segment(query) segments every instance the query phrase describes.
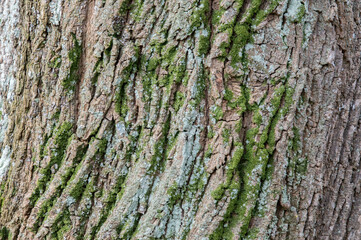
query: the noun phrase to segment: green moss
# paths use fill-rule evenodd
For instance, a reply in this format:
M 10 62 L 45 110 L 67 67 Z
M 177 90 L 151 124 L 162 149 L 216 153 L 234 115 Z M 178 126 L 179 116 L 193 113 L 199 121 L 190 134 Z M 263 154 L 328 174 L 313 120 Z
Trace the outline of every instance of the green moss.
M 195 92 L 192 93 L 192 96 L 194 100 L 193 104 L 191 103 L 194 106 L 199 106 L 202 100 L 204 99 L 205 95 L 206 87 L 207 75 L 205 71 L 204 66 L 202 65 L 199 71 L 199 72 L 196 83 L 195 84 Z
M 165 157 L 168 158 L 169 158 L 169 155 L 171 151 L 176 145 L 178 138 L 179 134 L 178 130 L 174 135 L 171 135 L 168 139 L 167 150 L 166 148 Z
M 127 173 L 122 175 L 118 176 L 114 185 L 111 190 L 107 192 L 107 197 L 104 203 L 98 223 L 91 229 L 90 239 L 95 239 L 97 233 L 105 222 L 110 214 L 117 201 L 117 200 L 121 199 L 122 195 L 123 195 L 127 178 Z M 131 161 L 133 154 L 137 152 L 138 140 L 142 138 L 142 128 L 140 127 L 134 131 L 138 134 L 130 135 L 130 142 L 128 145 L 124 158 L 125 161 Z M 103 143 L 103 151 L 106 152 L 104 147 L 105 143 Z
M 210 157 L 211 157 L 213 152 L 212 147 L 209 147 L 205 153 L 204 159 L 205 158 L 206 159 L 210 159 Z
M 298 158 L 297 160 L 296 171 L 298 174 L 303 176 L 306 175 L 308 167 L 308 159 L 306 158 Z
M 268 148 L 269 152 L 273 152 L 276 143 L 275 142 L 275 128 L 277 124 L 282 117 L 284 117 L 293 101 L 292 98 L 295 89 L 289 88 L 286 83 L 286 86 L 282 85 L 282 86 L 275 90 L 271 103 L 272 110 L 270 114 L 273 118 L 271 121 L 271 125 L 266 128 L 269 129 L 268 138 Z M 280 108 L 281 101 L 283 96 L 285 96 L 284 104 L 283 108 Z
M 212 117 L 216 120 L 218 121 L 222 119 L 224 114 L 221 107 L 217 106 L 214 106 L 212 110 Z
M 10 237 L 10 231 L 4 226 L 3 226 L 0 231 L 0 239 L 2 240 L 6 240 L 10 239 L 8 240 L 12 239 Z
M 142 20 L 142 16 L 141 18 L 142 14 L 141 16 L 144 6 L 144 2 L 146 1 L 142 0 L 137 0 L 135 4 L 136 6 L 136 8 L 135 12 L 131 15 L 134 15 L 134 18 L 136 22 L 141 22 Z
M 132 8 L 132 0 L 123 0 L 120 7 L 119 11 L 119 15 L 122 16 L 126 15 L 128 11 Z
M 71 221 L 70 217 L 70 213 L 68 209 L 66 207 L 64 210 L 60 212 L 60 213 L 56 218 L 51 228 L 51 239 L 61 240 L 64 239 L 64 234 L 70 230 L 72 222 Z
M 59 162 L 63 157 L 70 137 L 72 136 L 73 132 L 72 133 L 73 125 L 69 122 L 64 122 L 55 132 L 54 142 L 55 148 L 52 152 L 52 158 L 53 162 Z
M 79 79 L 79 72 L 80 62 L 82 51 L 82 47 L 78 40 L 77 41 L 76 36 L 74 33 L 71 33 L 74 43 L 73 49 L 69 50 L 68 56 L 71 62 L 69 74 L 65 80 L 63 80 L 62 84 L 64 88 L 68 93 L 70 92 L 74 92 L 75 90 L 76 84 L 78 83 Z
M 294 151 L 298 151 L 298 150 L 300 146 L 300 136 L 299 129 L 295 127 L 292 128 L 292 129 L 294 137 L 291 140 L 292 146 L 292 150 Z
M 169 144 L 169 138 L 169 134 L 171 119 L 171 115 L 169 114 L 166 121 L 164 122 L 161 136 L 157 141 L 154 146 L 154 153 L 150 160 L 149 166 L 146 173 L 153 182 L 155 177 L 159 175 L 164 169 L 166 162 L 166 154 Z M 125 219 L 117 228 L 117 233 L 120 234 L 121 239 L 131 239 L 136 233 L 138 225 L 141 215 L 141 213 L 137 212 L 132 214 L 130 218 Z M 152 188 L 148 188 L 144 195 L 144 200 L 147 200 L 151 194 Z
M 175 82 L 177 83 L 181 83 L 186 76 L 186 63 L 184 57 L 180 62 L 178 66 L 177 67 L 175 75 Z
M 181 196 L 180 190 L 176 182 L 174 182 L 172 186 L 167 190 L 167 194 L 170 196 L 168 200 L 168 206 L 172 209 L 175 204 L 180 200 L 182 195 Z
M 305 15 L 306 11 L 305 5 L 302 3 L 298 8 L 298 9 L 295 20 L 294 21 L 295 23 L 299 23 L 301 22 Z
M 231 185 L 236 194 L 238 191 L 238 196 L 236 195 L 233 196 L 225 214 L 224 219 L 217 229 L 210 237 L 210 239 L 225 239 L 222 237 L 226 235 L 226 239 L 232 239 L 233 235 L 231 229 L 236 222 L 242 222 L 244 227 L 241 232 L 241 236 L 244 237 L 245 231 L 248 227 L 248 223 L 251 218 L 250 212 L 246 210 L 246 207 L 251 200 L 257 196 L 254 193 L 256 188 L 257 190 L 258 185 L 254 186 L 247 181 L 252 181 L 250 174 L 257 164 L 253 161 L 258 158 L 254 158 L 254 159 L 247 163 L 246 168 L 244 171 L 242 181 L 243 179 L 242 191 L 237 190 L 242 186 L 237 182 L 233 181 Z
M 93 175 L 88 182 L 87 186 L 85 188 L 83 195 L 83 202 L 87 204 L 83 205 L 81 209 L 80 208 L 81 212 L 79 218 L 79 227 L 75 234 L 76 238 L 74 239 L 78 240 L 82 240 L 84 239 L 84 235 L 86 231 L 86 225 L 88 224 L 88 220 L 92 212 L 93 204 L 90 203 L 96 200 L 94 198 L 96 194 L 97 193 L 98 193 L 96 184 L 98 181 L 98 175 Z
M 251 239 L 255 236 L 255 232 L 258 229 L 248 229 L 248 223 L 257 210 L 255 212 L 255 205 L 254 203 L 260 191 L 261 183 L 262 179 L 269 179 L 272 174 L 273 170 L 271 154 L 272 154 L 275 148 L 275 128 L 278 122 L 288 110 L 289 107 L 292 102 L 293 89 L 289 88 L 287 84 L 283 85 L 276 89 L 271 100 L 271 108 L 270 112 L 271 122 L 265 129 L 259 142 L 258 143 L 253 140 L 258 131 L 250 131 L 247 137 L 250 144 L 247 147 L 247 159 L 251 159 L 247 164 L 245 171 L 245 176 L 243 180 L 244 184 L 241 196 L 241 202 L 248 202 L 249 204 L 248 210 L 244 207 L 239 209 L 240 217 L 239 221 L 246 223 L 242 225 L 241 236 L 247 236 Z M 259 176 L 256 183 L 248 182 L 255 173 L 253 171 L 258 168 Z M 284 98 L 284 105 L 281 109 L 282 98 Z M 271 166 L 267 168 L 267 164 L 271 164 Z M 268 138 L 263 137 L 268 134 Z M 267 149 L 265 144 L 267 141 Z M 247 204 L 243 205 L 247 207 Z M 260 211 L 258 214 L 262 214 Z
M 88 148 L 88 145 L 82 145 L 77 148 L 77 152 L 75 157 L 73 160 L 71 167 L 69 167 L 61 177 L 61 183 L 56 189 L 56 190 L 53 195 L 42 204 L 37 215 L 37 218 L 31 230 L 34 232 L 38 232 L 37 231 L 56 202 L 61 195 L 63 191 L 67 185 L 71 177 L 74 172 L 76 166 L 80 163 L 84 156 Z
M 255 24 L 253 25 L 259 25 L 269 14 L 273 12 L 278 5 L 280 1 L 281 0 L 272 0 L 269 6 L 266 10 L 262 10 L 258 11 L 258 12 L 253 23 Z
M 38 181 L 37 186 L 35 190 L 30 198 L 30 205 L 33 207 L 38 199 L 42 193 L 44 193 L 47 187 L 48 182 L 52 179 L 52 170 L 54 166 L 58 166 L 54 171 L 56 172 L 60 167 L 63 159 L 65 155 L 65 152 L 73 133 L 72 130 L 72 125 L 68 122 L 64 122 L 59 128 L 55 130 L 54 142 L 54 146 L 51 150 L 50 161 L 46 167 L 40 170 L 41 176 Z M 44 148 L 41 148 L 41 157 L 43 157 Z M 47 141 L 48 143 L 48 138 Z
M 69 181 L 75 172 L 76 168 L 82 161 L 88 149 L 88 145 L 81 145 L 77 150 L 75 158 L 73 160 L 72 164 L 70 168 L 66 169 L 65 173 L 61 176 L 61 186 L 60 186 L 62 190 L 66 187 Z
M 262 115 L 261 115 L 259 110 L 258 110 L 254 112 L 253 118 L 253 122 L 257 124 L 257 126 L 261 126 L 260 125 L 262 122 Z
M 246 12 L 241 16 L 245 18 L 241 22 L 237 21 L 237 15 L 232 19 L 218 27 L 218 32 L 226 32 L 232 41 L 231 45 L 227 42 L 222 43 L 220 47 L 220 51 L 222 52 L 221 57 L 222 58 L 230 56 L 231 58 L 231 63 L 233 67 L 237 67 L 237 63 L 242 63 L 244 69 L 248 63 L 248 59 L 245 52 L 244 48 L 246 44 L 252 42 L 252 36 L 253 32 L 251 27 L 254 23 L 258 24 L 269 14 L 277 7 L 279 0 L 272 0 L 267 10 L 259 10 L 262 2 L 261 0 L 252 0 L 248 8 L 246 8 Z M 222 8 L 214 11 L 213 18 L 213 24 L 216 25 L 218 24 L 221 17 L 224 13 L 226 11 Z M 240 12 L 244 2 L 243 0 L 238 0 L 234 6 L 235 10 L 239 13 Z M 229 46 L 230 47 L 229 54 L 228 52 Z
M 164 123 L 161 137 L 157 142 L 154 147 L 154 154 L 151 159 L 150 166 L 147 172 L 148 174 L 152 175 L 156 173 L 157 172 L 162 172 L 165 166 L 165 153 L 167 148 L 168 142 L 168 136 L 170 128 L 171 115 L 169 115 L 166 122 Z
M 247 9 L 245 15 L 246 16 L 247 16 L 245 20 L 245 22 L 250 23 L 252 20 L 253 16 L 259 12 L 259 9 L 262 3 L 262 0 L 251 0 L 251 4 L 250 5 Z
M 244 152 L 244 148 L 240 142 L 236 142 L 235 144 L 237 148 L 236 149 L 233 154 L 233 156 L 230 161 L 227 165 L 226 170 L 226 179 L 225 183 L 219 185 L 216 190 L 215 190 L 211 193 L 212 197 L 216 200 L 218 200 L 222 199 L 226 190 L 230 191 L 231 192 L 239 187 L 239 180 L 235 176 L 239 174 L 238 169 L 239 164 L 242 158 Z
M 215 9 L 212 15 L 212 24 L 214 25 L 218 25 L 219 22 L 221 18 L 225 11 L 224 9 L 217 9 L 216 11 Z
M 40 227 L 42 223 L 45 218 L 47 213 L 49 212 L 52 207 L 52 206 L 57 202 L 52 199 L 44 202 L 39 210 L 38 215 L 37 213 L 37 218 L 34 224 L 31 229 L 32 232 L 36 233 Z
M 148 61 L 147 70 L 148 71 L 152 71 L 156 70 L 156 69 L 160 62 L 160 59 L 156 58 L 152 58 Z
M 179 204 L 190 203 L 194 208 L 192 211 L 195 213 L 201 200 L 204 193 L 205 187 L 207 183 L 208 174 L 205 170 L 203 163 L 204 159 L 198 158 L 193 166 L 192 165 L 193 169 L 188 184 L 184 184 L 180 186 L 175 182 L 169 188 L 167 192 L 169 196 L 165 211 L 161 209 L 158 209 L 158 218 L 161 219 L 168 218 L 168 216 L 163 213 L 171 212 L 175 205 Z M 186 223 L 185 228 L 180 239 L 186 239 L 188 234 L 190 230 L 190 223 Z M 173 238 L 177 237 L 173 234 L 167 233 L 167 239 Z M 164 238 L 163 236 L 157 239 Z
M 100 77 L 100 72 L 95 72 L 93 78 L 92 76 L 91 82 L 93 86 L 97 86 L 96 85 L 98 81 L 99 75 Z
M 215 133 L 212 127 L 209 127 L 209 129 L 207 133 L 207 137 L 208 139 L 212 139 L 215 135 Z
M 112 22 L 113 24 L 113 28 L 114 32 L 113 35 L 116 39 L 120 39 L 124 27 L 124 23 L 126 22 L 128 15 L 132 14 L 130 12 L 130 11 L 133 7 L 134 9 L 134 1 L 130 0 L 123 0 L 121 3 L 117 16 L 116 15 Z M 106 1 L 104 0 L 103 0 L 104 2 Z
M 179 91 L 175 93 L 177 94 L 176 95 L 174 104 L 174 108 L 177 113 L 182 106 L 183 106 L 185 99 L 185 97 L 183 93 Z
M 198 166 L 195 170 L 193 176 L 192 174 L 191 180 L 188 186 L 188 191 L 187 200 L 192 201 L 194 196 L 197 192 L 201 192 L 204 191 L 206 184 L 207 183 L 205 179 L 208 179 L 208 174 L 205 170 L 204 172 L 204 166 Z
M 121 238 L 119 239 L 125 239 L 129 240 L 133 238 L 133 237 L 137 232 L 137 226 L 138 226 L 141 214 L 139 213 L 134 214 L 136 215 L 132 223 L 131 224 L 127 226 L 127 224 L 121 225 L 117 228 L 117 233 L 120 234 L 124 228 L 124 233 L 121 234 Z
M 1 213 L 1 208 L 2 210 L 4 204 L 5 198 L 4 199 L 5 186 L 8 181 L 2 181 L 1 185 L 0 186 L 0 211 Z
M 222 9 L 224 8 L 221 6 L 219 7 L 221 8 L 215 11 L 215 16 L 212 20 L 214 25 L 219 25 L 217 33 L 218 32 L 223 32 L 227 31 L 229 35 L 230 36 L 231 36 L 233 32 L 233 28 L 237 20 L 237 16 L 240 12 L 244 2 L 244 0 L 235 0 L 235 2 L 232 6 L 237 13 L 237 14 L 234 15 L 232 19 L 228 19 L 226 23 L 222 23 L 220 26 L 218 21 L 222 18 L 220 17 L 226 13 L 226 9 Z
M 146 76 L 142 77 L 143 95 L 142 100 L 146 103 L 150 103 L 151 101 L 153 88 L 152 87 L 153 83 L 156 82 L 156 75 L 152 73 L 153 74 L 147 74 Z M 150 105 L 146 105 L 146 111 L 149 112 Z
M 288 113 L 289 109 L 289 108 L 294 102 L 293 97 L 295 90 L 295 89 L 288 86 L 288 84 L 286 84 L 286 92 L 284 102 L 284 107 L 282 108 L 281 115 L 284 116 Z
M 165 63 L 168 67 L 169 64 L 173 64 L 173 62 L 177 52 L 177 46 L 173 45 L 171 45 L 171 46 L 167 48 L 162 51 L 162 59 L 164 65 Z
M 60 117 L 61 111 L 59 110 L 57 111 L 52 115 L 51 119 L 54 120 L 58 121 Z
M 150 45 L 154 51 L 154 53 L 160 54 L 162 50 L 162 49 L 167 42 L 167 41 L 168 40 L 164 39 L 167 34 L 168 33 L 161 30 L 160 35 L 163 35 L 164 38 L 162 39 L 154 39 L 150 40 L 149 46 Z
M 111 39 L 111 40 L 108 47 L 106 48 L 104 52 L 107 57 L 109 58 L 111 54 L 111 51 L 113 47 L 113 39 Z
M 243 46 L 247 43 L 250 38 L 250 30 L 249 26 L 244 24 L 238 23 L 235 26 L 234 33 L 235 31 L 236 36 L 238 36 L 240 37 L 238 41 L 237 39 L 237 43 L 241 44 Z
M 103 53 L 102 55 L 98 60 L 95 65 L 93 69 L 93 72 L 94 74 L 91 80 L 92 85 L 94 86 L 96 85 L 101 72 L 103 68 L 104 60 L 103 54 L 104 55 Z
M 233 98 L 233 92 L 229 89 L 227 88 L 225 91 L 224 98 L 226 101 L 231 102 Z
M 243 183 L 244 183 L 242 192 L 240 196 L 240 202 L 243 204 L 239 206 L 237 210 L 238 214 L 238 222 L 242 222 L 241 235 L 243 238 L 246 234 L 248 229 L 249 223 L 252 217 L 252 212 L 255 206 L 256 201 L 260 190 L 261 183 L 261 179 L 262 175 L 255 176 L 255 174 L 264 174 L 268 162 L 269 156 L 269 152 L 265 149 L 260 149 L 256 150 L 245 148 L 249 151 L 253 151 L 248 155 L 250 158 L 246 166 L 243 177 Z
M 77 201 L 79 201 L 83 195 L 87 182 L 87 179 L 80 179 L 72 189 L 69 195 Z
M 248 233 L 246 238 L 245 239 L 249 240 L 254 239 L 258 239 L 257 236 L 257 235 L 259 232 L 260 231 L 259 228 L 251 228 Z
M 142 149 L 142 146 L 139 146 L 138 141 L 142 138 L 143 132 L 143 127 L 139 126 L 135 129 L 136 133 L 137 134 L 132 135 L 131 133 L 129 136 L 130 143 L 128 145 L 124 159 L 125 161 L 130 162 L 134 153 L 136 154 L 136 157 L 139 156 L 139 151 L 143 150 Z
M 87 199 L 88 201 L 93 199 L 94 194 L 97 190 L 96 182 L 97 182 L 98 177 L 96 176 L 92 176 L 88 182 L 85 188 L 83 195 L 83 199 Z M 84 217 L 88 217 L 90 212 L 88 208 L 87 210 L 83 211 L 81 215 L 84 220 Z
M 70 191 L 70 196 L 74 198 L 77 201 L 79 201 L 82 197 L 86 188 L 88 183 L 88 179 L 86 178 L 81 178 Z M 95 161 L 94 165 L 95 164 L 103 159 L 106 152 L 106 150 L 108 142 L 106 139 L 102 139 L 98 141 L 97 148 L 98 148 L 95 154 L 93 160 Z
M 107 139 L 103 138 L 104 139 L 101 139 L 98 145 L 97 155 L 103 157 L 105 155 L 106 151 L 106 150 L 108 143 Z
M 247 43 L 251 41 L 252 37 L 250 29 L 250 27 L 246 24 L 237 23 L 235 27 L 235 29 L 233 37 L 233 44 L 230 51 L 229 55 L 231 56 L 231 62 L 234 67 L 236 63 L 243 62 L 245 62 L 246 56 L 244 50 L 243 53 L 241 52 Z
M 39 155 L 41 160 L 48 154 L 47 151 L 48 142 L 51 137 L 53 133 L 53 129 L 50 134 L 45 134 L 43 142 L 40 146 L 40 153 Z
M 208 53 L 210 46 L 210 38 L 209 36 L 205 36 L 201 35 L 199 39 L 199 43 L 198 50 L 199 55 L 204 55 Z
M 305 175 L 307 171 L 308 163 L 307 158 L 301 157 L 300 146 L 301 148 L 301 141 L 299 129 L 295 127 L 292 128 L 293 134 L 293 138 L 290 139 L 289 153 L 290 155 L 291 161 L 290 159 L 289 167 L 293 170 L 294 170 L 297 177 L 303 176 Z
M 59 56 L 50 61 L 49 66 L 51 68 L 60 68 L 62 60 L 61 61 L 61 56 Z
M 236 143 L 237 149 L 236 149 L 232 158 L 228 166 L 227 167 L 227 173 L 226 171 L 227 178 L 227 182 L 226 180 L 227 185 L 229 185 L 231 184 L 230 180 L 231 181 L 240 162 L 244 152 L 244 149 L 241 143 Z
M 229 56 L 231 57 L 231 64 L 235 67 L 237 63 L 242 62 L 246 64 L 247 60 L 243 49 L 246 44 L 252 40 L 251 33 L 250 24 L 248 20 L 242 23 L 237 22 L 237 13 L 233 18 L 228 20 L 227 23 L 223 23 L 217 27 L 217 32 L 227 33 L 230 40 L 221 43 L 219 48 L 221 53 L 219 57 L 222 59 L 224 59 Z M 218 25 L 221 16 L 225 13 L 225 9 L 221 8 L 214 11 L 212 21 L 214 25 Z M 252 9 L 256 9 L 260 3 L 258 0 L 256 2 L 255 0 L 251 2 L 251 7 L 247 9 L 248 16 L 252 18 L 253 14 Z M 243 0 L 237 0 L 233 7 L 238 14 L 240 12 L 244 2 Z
M 101 217 L 96 226 L 92 228 L 91 235 L 90 239 L 95 239 L 95 237 L 97 233 L 100 229 L 102 225 L 103 225 L 110 214 L 116 202 L 117 198 L 122 192 L 121 190 L 124 189 L 125 180 L 127 179 L 127 175 L 122 175 L 118 177 L 115 185 L 109 193 L 107 198 L 105 202 L 105 205 L 101 212 Z
M 228 102 L 228 106 L 233 109 L 238 109 L 237 111 L 238 115 L 242 115 L 243 112 L 247 110 L 247 93 L 245 88 L 243 87 L 240 89 L 242 90 L 240 96 L 238 96 L 236 100 L 232 102 L 231 100 L 229 101 Z M 232 98 L 233 100 L 233 97 Z
M 208 21 L 209 15 L 208 13 L 210 9 L 210 5 L 208 0 L 199 0 L 199 4 L 193 12 L 193 13 L 191 16 L 191 23 L 190 28 L 191 32 L 201 27 L 205 27 Z
M 217 189 L 211 192 L 211 196 L 216 200 L 218 200 L 222 199 L 222 198 L 224 195 L 226 189 L 224 188 L 226 188 L 224 184 L 221 184 L 216 188 Z
M 178 60 L 176 58 L 177 50 L 177 46 L 173 45 L 165 49 L 162 45 L 160 50 L 161 54 L 160 62 L 158 64 L 161 68 L 166 70 L 167 74 L 159 79 L 160 80 L 155 80 L 154 83 L 161 87 L 165 86 L 167 89 L 167 94 L 171 93 L 171 89 L 173 85 L 174 81 L 176 84 L 181 83 L 183 79 L 186 74 L 186 68 L 185 59 L 184 57 Z M 158 78 L 157 74 L 154 71 L 150 74 L 154 76 L 154 80 Z M 149 72 L 148 70 L 148 74 L 149 76 Z
M 222 53 L 218 56 L 221 58 L 223 58 L 227 56 L 228 55 L 228 51 L 227 50 L 230 46 L 230 42 L 226 41 L 227 42 L 222 42 L 219 47 L 219 48 L 221 52 Z
M 230 129 L 225 128 L 224 130 L 223 128 L 222 135 L 223 140 L 225 143 L 229 143 L 231 134 Z
M 249 111 L 253 116 L 253 122 L 257 126 L 246 131 L 245 150 L 243 155 L 243 149 L 239 150 L 239 154 L 234 154 L 231 163 L 227 164 L 226 181 L 216 189 L 212 195 L 217 201 L 224 196 L 224 192 L 229 191 L 231 194 L 230 202 L 223 220 L 215 231 L 210 235 L 210 239 L 233 239 L 232 228 L 238 223 L 242 223 L 240 231 L 240 239 L 248 238 L 251 239 L 257 235 L 257 229 L 249 229 L 249 224 L 252 218 L 257 211 L 255 208 L 260 191 L 262 182 L 266 178 L 272 176 L 273 167 L 267 165 L 272 163 L 272 156 L 275 146 L 275 127 L 280 118 L 286 113 L 292 101 L 293 90 L 285 84 L 276 89 L 273 94 L 270 104 L 269 116 L 270 118 L 269 123 L 264 129 L 259 140 L 256 139 L 259 134 L 260 126 L 264 120 L 259 111 L 259 107 L 256 103 L 251 105 L 249 104 L 250 94 L 247 88 L 242 88 L 242 99 L 236 106 L 242 103 L 244 110 L 239 112 Z M 281 108 L 282 101 L 285 105 Z

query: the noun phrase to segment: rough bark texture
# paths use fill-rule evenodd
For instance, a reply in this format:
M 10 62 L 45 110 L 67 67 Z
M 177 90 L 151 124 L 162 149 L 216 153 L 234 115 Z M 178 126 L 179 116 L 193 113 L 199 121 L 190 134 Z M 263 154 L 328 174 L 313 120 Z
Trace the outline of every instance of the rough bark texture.
M 0 222 L 2 239 L 296 239 L 361 239 L 360 157 L 361 137 L 361 84 L 360 80 L 361 2 L 346 0 L 82 0 L 0 0 L 0 145 L 1 205 Z

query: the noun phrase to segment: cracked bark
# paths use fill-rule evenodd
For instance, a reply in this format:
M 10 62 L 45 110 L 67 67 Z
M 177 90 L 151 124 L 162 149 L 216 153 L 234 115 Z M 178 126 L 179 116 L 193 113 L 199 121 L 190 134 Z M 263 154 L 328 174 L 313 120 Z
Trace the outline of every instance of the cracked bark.
M 0 147 L 1 151 L 0 166 L 0 213 L 1 239 L 361 239 L 360 162 L 361 134 L 360 31 L 360 1 L 258 0 L 194 0 L 190 1 L 172 0 L 99 0 L 79 1 L 57 0 L 32 1 L 28 0 L 0 0 Z

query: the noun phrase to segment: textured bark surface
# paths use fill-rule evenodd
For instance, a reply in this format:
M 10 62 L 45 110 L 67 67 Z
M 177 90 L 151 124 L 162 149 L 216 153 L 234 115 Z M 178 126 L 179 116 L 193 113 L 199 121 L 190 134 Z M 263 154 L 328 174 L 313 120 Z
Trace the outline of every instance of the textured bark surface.
M 360 79 L 361 1 L 333 0 L 128 0 L 0 0 L 0 150 L 0 207 L 1 239 L 361 239 L 361 177 L 360 173 L 361 127 L 361 86 Z

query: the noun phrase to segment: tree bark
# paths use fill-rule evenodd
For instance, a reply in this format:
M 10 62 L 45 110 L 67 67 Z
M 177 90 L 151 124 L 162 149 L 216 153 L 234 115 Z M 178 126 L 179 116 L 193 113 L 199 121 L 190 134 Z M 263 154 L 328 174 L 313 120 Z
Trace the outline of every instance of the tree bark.
M 360 153 L 361 141 L 361 82 L 360 78 L 361 2 L 332 0 L 116 0 L 0 0 L 0 150 L 0 204 L 1 239 L 271 239 L 361 239 Z

